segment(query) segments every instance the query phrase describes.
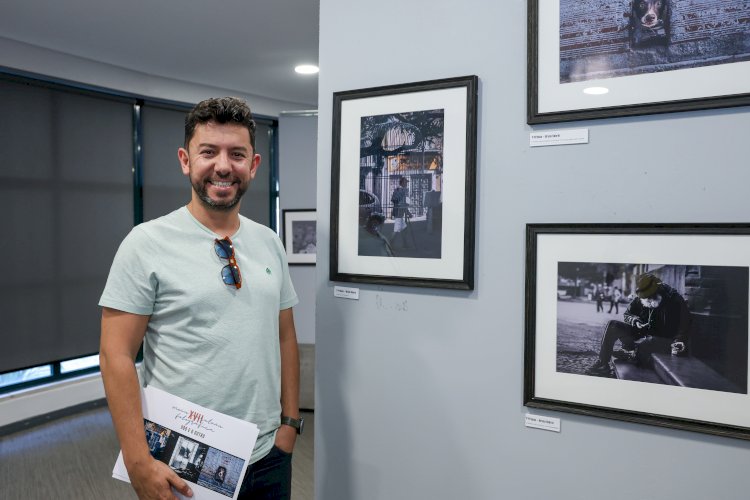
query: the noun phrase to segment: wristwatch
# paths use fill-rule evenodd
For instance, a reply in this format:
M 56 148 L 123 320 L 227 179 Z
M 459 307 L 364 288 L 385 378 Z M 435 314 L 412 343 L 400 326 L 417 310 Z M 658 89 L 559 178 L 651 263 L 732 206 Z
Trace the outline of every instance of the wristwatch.
M 304 426 L 304 418 L 295 419 L 291 417 L 285 416 L 281 416 L 281 425 L 287 425 L 295 428 L 298 435 L 302 434 Z

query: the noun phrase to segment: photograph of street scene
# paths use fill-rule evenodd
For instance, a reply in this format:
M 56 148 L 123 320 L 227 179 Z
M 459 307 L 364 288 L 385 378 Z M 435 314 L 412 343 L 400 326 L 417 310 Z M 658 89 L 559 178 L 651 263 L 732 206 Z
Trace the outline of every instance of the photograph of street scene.
M 207 488 L 231 498 L 241 478 L 241 473 L 245 462 L 240 458 L 217 449 L 148 420 L 144 418 L 144 425 L 147 441 L 151 455 L 156 459 L 168 465 L 179 476 L 185 480 Z
M 574 262 L 559 262 L 557 282 L 557 372 L 737 393 L 747 394 L 748 346 L 748 267 Z
M 429 110 L 362 117 L 360 135 L 358 245 L 358 256 L 372 256 L 441 259 L 442 218 L 444 109 Z
M 168 464 L 178 475 L 184 479 L 192 482 L 196 482 L 200 471 L 208 448 L 207 446 L 184 436 L 179 437 Z

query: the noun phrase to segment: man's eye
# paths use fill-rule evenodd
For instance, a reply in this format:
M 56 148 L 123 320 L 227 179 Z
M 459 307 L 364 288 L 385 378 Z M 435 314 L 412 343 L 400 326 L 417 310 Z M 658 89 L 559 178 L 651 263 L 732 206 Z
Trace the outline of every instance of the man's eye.
M 244 153 L 236 152 L 232 155 L 236 158 L 242 159 L 246 157 L 246 155 Z
M 204 149 L 200 151 L 200 154 L 205 155 L 211 155 L 215 152 L 213 150 L 209 149 Z

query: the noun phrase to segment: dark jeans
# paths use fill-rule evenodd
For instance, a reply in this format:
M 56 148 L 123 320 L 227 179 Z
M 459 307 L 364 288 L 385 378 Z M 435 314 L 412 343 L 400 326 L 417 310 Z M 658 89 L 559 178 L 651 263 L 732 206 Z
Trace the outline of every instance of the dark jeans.
M 287 453 L 274 446 L 266 456 L 257 462 L 249 466 L 241 485 L 238 500 L 289 500 L 291 496 L 292 454 Z
M 654 335 L 646 331 L 640 330 L 621 321 L 611 319 L 608 323 L 601 341 L 599 359 L 603 363 L 609 363 L 613 352 L 615 341 L 620 340 L 623 349 L 631 351 L 637 349 L 636 355 L 638 363 L 645 366 L 650 365 L 650 355 L 657 352 L 666 353 L 671 353 L 671 338 Z
M 619 308 L 618 303 L 616 300 L 612 299 L 610 301 L 610 307 L 608 313 L 611 313 L 614 306 L 615 310 L 615 314 L 619 314 Z

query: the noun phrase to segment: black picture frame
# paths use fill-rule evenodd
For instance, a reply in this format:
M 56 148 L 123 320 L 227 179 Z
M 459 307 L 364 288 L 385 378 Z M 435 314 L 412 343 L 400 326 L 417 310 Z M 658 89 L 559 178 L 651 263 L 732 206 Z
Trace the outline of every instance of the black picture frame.
M 750 440 L 750 394 L 748 390 L 748 280 L 750 265 L 750 224 L 528 224 L 526 228 L 526 273 L 524 379 L 523 404 L 528 407 L 587 415 Z M 621 359 L 604 355 L 611 362 L 612 372 L 591 371 L 606 349 L 601 341 L 605 331 L 616 330 L 628 315 L 635 317 L 639 277 L 649 272 L 670 287 L 658 289 L 665 308 L 679 302 L 674 293 L 683 298 L 690 318 L 682 338 L 686 349 L 673 355 L 666 346 L 673 339 L 659 340 L 659 330 L 649 330 L 650 337 L 629 351 L 624 340 L 620 348 Z M 618 314 L 612 315 L 612 298 L 607 311 L 599 308 L 609 285 L 612 297 L 626 297 Z
M 332 149 L 330 281 L 470 290 L 474 288 L 474 255 L 478 79 L 475 75 L 338 92 L 333 94 L 333 142 Z
M 282 209 L 282 241 L 285 247 L 287 260 L 289 265 L 316 265 L 317 255 L 317 213 L 316 209 Z
M 528 45 L 527 78 L 528 92 L 527 123 L 537 124 L 708 109 L 750 105 L 750 55 L 744 47 L 750 46 L 750 26 L 740 21 L 750 15 L 750 5 L 740 0 L 733 0 L 705 6 L 692 2 L 664 1 L 663 23 L 657 29 L 644 31 L 658 35 L 638 37 L 642 30 L 632 0 L 610 0 L 611 8 L 592 16 L 575 10 L 580 8 L 566 0 L 528 0 Z M 583 94 L 584 89 L 610 89 L 605 95 Z M 705 14 L 722 22 L 699 23 Z

